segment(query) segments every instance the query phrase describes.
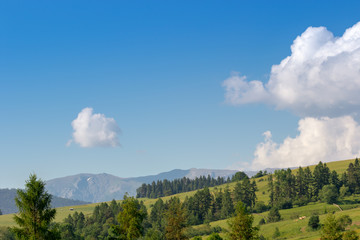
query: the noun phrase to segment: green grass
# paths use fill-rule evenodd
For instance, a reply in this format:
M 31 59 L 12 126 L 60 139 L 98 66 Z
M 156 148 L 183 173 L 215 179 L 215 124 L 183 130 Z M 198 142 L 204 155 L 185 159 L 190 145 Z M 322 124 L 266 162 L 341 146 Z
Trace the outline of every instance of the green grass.
M 323 203 L 312 203 L 306 206 L 279 211 L 283 219 L 281 222 L 265 224 L 260 227 L 260 234 L 271 239 L 275 228 L 278 227 L 281 233 L 280 239 L 319 239 L 320 235 L 320 231 L 308 231 L 307 226 L 308 218 L 313 214 L 319 214 L 322 221 L 325 217 L 327 212 L 335 211 L 337 215 L 342 214 L 348 214 L 353 220 L 353 225 L 351 228 L 359 232 L 360 232 L 360 196 L 352 196 L 345 199 L 341 205 L 344 210 L 343 212 L 338 212 L 340 211 L 337 207 Z M 97 203 L 95 204 L 91 204 L 68 207 L 63 207 L 57 208 L 56 222 L 60 222 L 70 214 L 74 213 L 75 211 L 82 212 L 86 215 L 91 215 Z M 262 201 L 268 204 L 269 198 L 269 194 L 267 190 L 267 178 L 265 175 L 264 177 L 256 179 L 258 189 L 257 194 L 257 201 Z M 346 160 L 326 163 L 331 170 L 335 170 L 340 174 L 346 170 L 350 162 L 354 161 L 353 159 L 351 160 Z M 0 215 L 0 227 L 14 226 L 13 215 L 15 214 Z M 227 187 L 232 191 L 237 183 L 229 183 L 223 185 L 209 188 L 211 192 L 222 189 L 223 190 Z M 228 228 L 227 220 L 221 220 L 209 223 L 212 226 L 221 226 L 224 230 Z M 197 191 L 192 191 L 173 195 L 178 197 L 179 197 L 182 202 L 187 197 L 193 196 Z M 150 211 L 150 207 L 158 200 L 156 199 L 143 198 L 138 200 L 142 200 L 149 211 Z M 260 214 L 254 214 L 254 224 L 258 224 L 258 223 L 262 217 L 266 218 L 268 211 Z M 172 196 L 169 196 L 161 198 L 165 201 L 169 200 Z M 306 216 L 305 220 L 299 220 L 299 216 Z M 310 166 L 310 168 L 313 172 L 315 166 Z M 226 233 L 221 233 L 221 236 L 225 237 Z M 70 208 L 74 208 L 71 212 Z

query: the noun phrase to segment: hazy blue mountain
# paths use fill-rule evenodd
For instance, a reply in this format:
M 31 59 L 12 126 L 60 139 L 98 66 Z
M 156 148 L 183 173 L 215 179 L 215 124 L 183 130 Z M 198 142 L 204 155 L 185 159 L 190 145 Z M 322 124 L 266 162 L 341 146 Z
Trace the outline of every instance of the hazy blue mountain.
M 110 201 L 113 199 L 122 199 L 126 192 L 132 196 L 136 195 L 136 189 L 144 183 L 150 183 L 154 181 L 167 179 L 170 180 L 186 177 L 193 179 L 200 176 L 205 176 L 209 175 L 216 178 L 219 176 L 224 178 L 230 177 L 238 171 L 234 170 L 222 170 L 200 169 L 191 168 L 193 169 L 183 170 L 177 169 L 167 172 L 165 172 L 155 175 L 127 178 L 121 178 L 113 175 L 102 173 L 104 174 L 80 174 L 66 177 L 58 178 L 47 181 L 46 187 L 49 192 L 54 195 L 65 198 L 69 198 L 83 201 L 94 202 Z
M 3 214 L 5 214 L 14 213 L 18 211 L 14 199 L 16 197 L 17 193 L 17 189 L 0 189 L 0 208 Z M 84 202 L 82 201 L 63 198 L 57 197 L 58 196 L 53 196 L 52 203 L 52 207 L 56 208 L 57 207 L 71 206 L 78 205 L 88 204 L 90 202 Z

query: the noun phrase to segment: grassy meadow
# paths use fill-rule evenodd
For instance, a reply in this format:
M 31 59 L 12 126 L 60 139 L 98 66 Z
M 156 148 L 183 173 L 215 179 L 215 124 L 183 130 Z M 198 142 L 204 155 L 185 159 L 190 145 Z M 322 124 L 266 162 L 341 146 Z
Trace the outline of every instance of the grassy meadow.
M 339 203 L 342 209 L 342 210 L 336 206 L 318 202 L 316 203 L 311 203 L 305 206 L 291 208 L 293 209 L 279 210 L 283 220 L 275 223 L 271 223 L 260 226 L 260 234 L 267 238 L 271 239 L 276 227 L 278 227 L 281 234 L 278 239 L 320 239 L 320 231 L 312 231 L 308 230 L 307 225 L 309 217 L 314 214 L 318 214 L 320 217 L 320 221 L 324 219 L 327 213 L 334 212 L 338 215 L 345 214 L 349 215 L 353 221 L 351 228 L 360 233 L 360 210 L 358 202 L 360 202 L 360 195 L 358 196 L 351 196 Z M 92 214 L 94 207 L 99 203 L 68 207 L 63 207 L 57 208 L 56 222 L 60 222 L 70 214 L 74 213 L 75 211 L 82 212 L 86 215 Z M 267 203 L 269 199 L 269 194 L 267 190 L 267 176 L 256 179 L 258 189 L 257 194 L 257 201 L 262 201 Z M 349 163 L 354 160 L 346 160 L 342 161 L 332 162 L 326 163 L 331 170 L 335 170 L 340 174 L 344 172 L 347 168 Z M 15 224 L 13 220 L 13 214 L 0 215 L 0 227 L 12 226 Z M 228 187 L 231 191 L 235 187 L 236 183 L 230 183 L 219 186 L 209 188 L 211 192 L 219 191 Z M 212 227 L 219 226 L 224 229 L 228 228 L 227 220 L 220 220 L 209 223 Z M 143 201 L 148 210 L 150 211 L 151 205 L 155 203 L 157 199 L 142 198 L 141 201 Z M 254 214 L 254 224 L 257 225 L 262 217 L 266 219 L 268 212 L 264 212 L 260 214 Z M 175 196 L 179 197 L 182 202 L 186 197 L 194 195 L 196 191 L 177 194 Z M 169 200 L 173 196 L 169 196 L 161 198 L 165 201 Z M 313 171 L 315 166 L 310 166 L 311 170 Z M 299 220 L 303 216 L 307 217 L 305 219 Z M 222 237 L 226 235 L 226 233 L 221 233 Z M 192 227 L 196 228 L 201 227 L 201 225 Z M 73 211 L 69 209 L 73 207 Z M 297 171 L 296 169 L 292 171 Z

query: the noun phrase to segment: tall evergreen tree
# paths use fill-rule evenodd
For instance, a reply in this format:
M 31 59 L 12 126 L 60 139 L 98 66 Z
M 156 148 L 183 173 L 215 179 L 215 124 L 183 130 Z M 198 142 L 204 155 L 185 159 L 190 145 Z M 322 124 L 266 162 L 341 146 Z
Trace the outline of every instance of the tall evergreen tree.
M 230 234 L 230 239 L 235 240 L 247 240 L 258 239 L 258 230 L 257 228 L 252 226 L 254 218 L 253 217 L 247 210 L 245 205 L 241 202 L 238 202 L 236 206 L 236 210 L 235 217 L 231 220 L 227 223 L 229 223 L 230 231 L 229 236 Z
M 256 198 L 256 190 L 257 192 L 256 181 L 250 182 L 249 178 L 245 178 L 240 182 L 237 183 L 234 189 L 234 198 L 235 202 L 241 201 L 242 202 L 248 207 L 252 208 L 255 204 Z
M 186 221 L 185 211 L 179 199 L 180 198 L 172 197 L 167 204 L 167 209 L 165 212 L 166 223 L 165 232 L 165 236 L 167 240 L 181 240 L 186 239 L 186 238 L 183 232 L 185 227 Z
M 123 201 L 121 205 L 121 210 L 118 215 L 118 221 L 119 225 L 113 225 L 111 232 L 119 239 L 126 239 L 130 240 L 139 238 L 143 233 L 143 228 L 142 224 L 147 215 L 146 208 L 142 207 L 142 205 L 136 198 L 132 197 L 125 196 Z
M 17 223 L 19 227 L 13 227 L 12 230 L 19 239 L 39 240 L 52 239 L 59 239 L 60 235 L 57 229 L 52 229 L 50 226 L 55 217 L 56 210 L 51 208 L 51 201 L 52 197 L 45 189 L 45 182 L 37 178 L 36 174 L 31 174 L 25 185 L 25 190 L 17 190 L 17 196 L 15 200 L 16 205 L 20 211 L 14 217 L 15 222 Z
M 234 207 L 230 192 L 228 188 L 225 188 L 222 198 L 222 199 L 221 218 L 225 219 L 233 215 L 234 211 Z
M 330 174 L 330 170 L 324 162 L 324 164 L 320 161 L 316 166 L 313 173 L 314 178 L 315 194 L 317 196 L 319 192 L 323 187 L 324 186 L 329 184 Z

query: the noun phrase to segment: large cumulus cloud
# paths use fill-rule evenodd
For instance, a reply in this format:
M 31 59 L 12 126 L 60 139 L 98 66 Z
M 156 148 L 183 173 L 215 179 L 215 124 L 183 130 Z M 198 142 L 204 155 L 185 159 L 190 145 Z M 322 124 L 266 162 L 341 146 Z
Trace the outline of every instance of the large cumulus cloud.
M 305 166 L 318 163 L 320 161 L 330 161 L 354 158 L 360 155 L 360 125 L 350 116 L 342 116 L 344 117 L 332 118 L 325 117 L 321 118 L 315 118 L 309 117 L 300 120 L 298 124 L 298 135 L 292 138 L 288 137 L 281 143 L 273 142 L 270 130 L 264 133 L 264 141 L 258 144 L 254 154 L 254 158 L 252 165 L 252 169 L 260 169 L 270 167 L 279 167 L 284 168 L 288 167 Z
M 256 80 L 247 81 L 245 76 L 234 74 L 222 83 L 225 90 L 225 101 L 230 104 L 235 105 L 254 103 L 263 103 L 273 105 L 278 109 L 288 110 L 303 118 L 298 123 L 298 136 L 285 138 L 281 143 L 276 143 L 272 139 L 270 130 L 264 133 L 265 139 L 257 146 L 251 168 L 257 169 L 269 167 L 288 167 L 303 166 L 317 163 L 319 161 L 328 161 L 352 158 L 360 156 L 360 127 L 357 121 L 359 117 L 360 99 L 360 22 L 346 30 L 342 36 L 336 37 L 324 27 L 310 27 L 293 41 L 291 48 L 291 55 L 285 58 L 277 65 L 273 65 L 268 82 L 264 83 Z
M 113 118 L 108 118 L 103 114 L 93 114 L 93 108 L 84 108 L 78 115 L 76 119 L 73 120 L 71 124 L 73 128 L 73 139 L 67 144 L 70 144 L 72 140 L 77 143 L 82 147 L 88 148 L 93 147 L 115 147 L 120 146 L 119 139 L 120 129 L 116 122 Z
M 355 113 L 360 106 L 360 22 L 346 30 L 342 37 L 336 37 L 324 27 L 310 27 L 303 33 L 295 39 L 291 47 L 291 55 L 282 60 L 280 64 L 274 65 L 271 70 L 269 81 L 264 84 L 259 81 L 246 81 L 245 76 L 233 75 L 222 83 L 226 91 L 225 96 L 227 102 L 234 105 L 261 102 L 274 105 L 279 109 L 287 109 L 301 116 L 338 116 Z

